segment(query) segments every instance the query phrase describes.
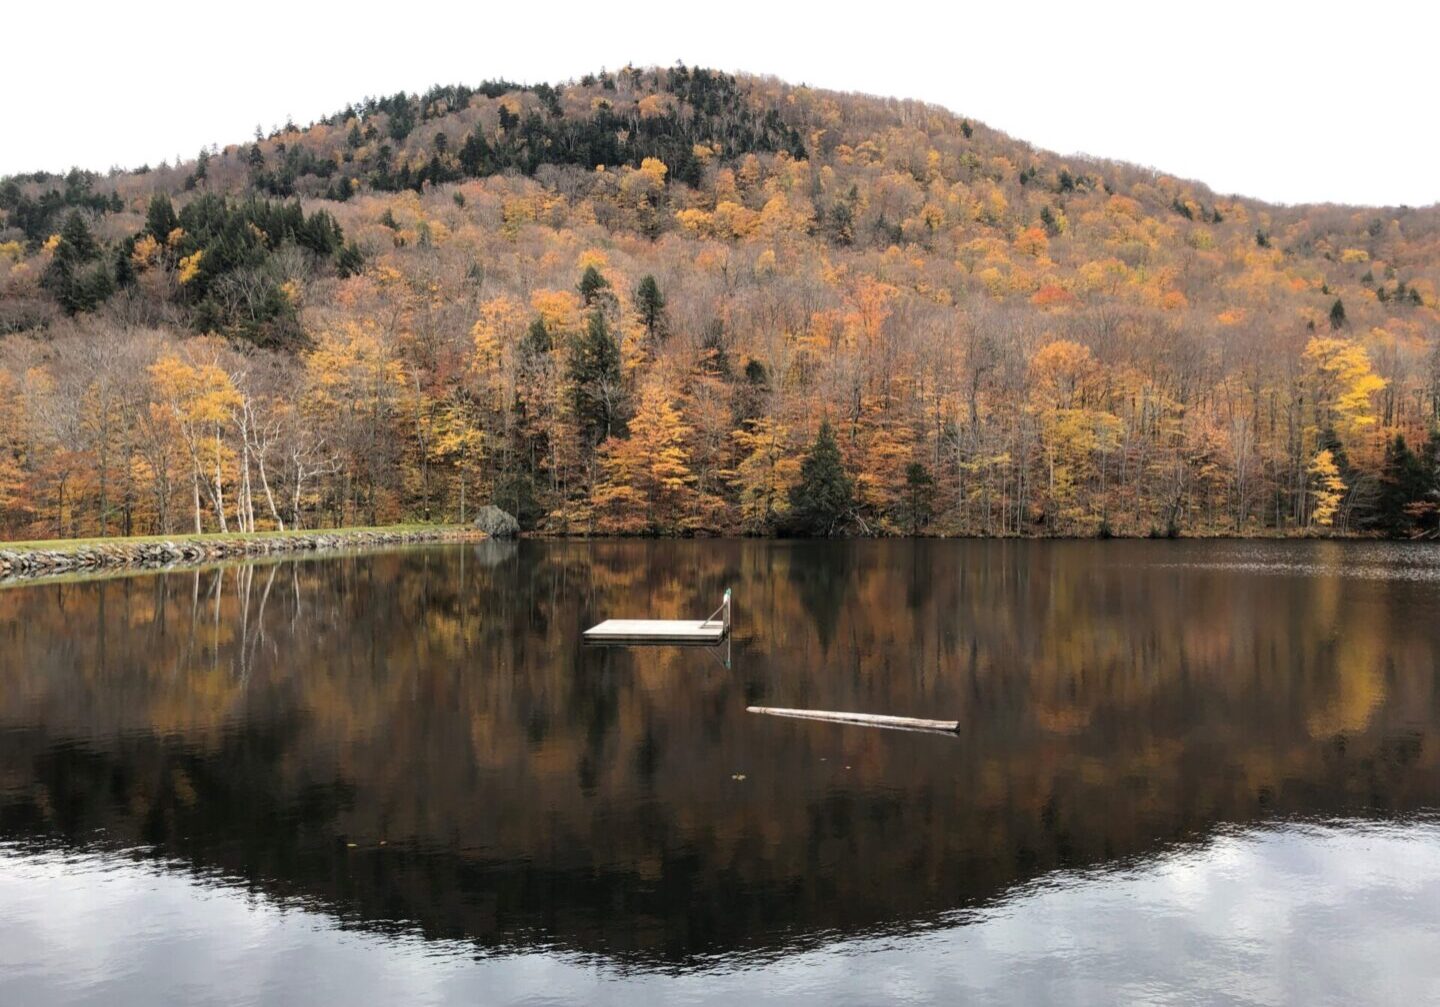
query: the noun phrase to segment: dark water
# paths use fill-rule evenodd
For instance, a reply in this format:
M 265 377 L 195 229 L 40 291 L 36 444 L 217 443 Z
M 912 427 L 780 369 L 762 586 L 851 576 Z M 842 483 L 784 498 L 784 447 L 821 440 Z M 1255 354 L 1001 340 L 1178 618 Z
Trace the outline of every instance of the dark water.
M 1313 543 L 525 543 L 454 547 L 0 589 L 0 1004 L 919 1002 L 1437 1002 L 1440 980 L 1440 551 L 1427 547 Z M 703 617 L 728 586 L 736 593 L 735 637 L 728 650 L 582 647 L 580 630 L 607 616 Z M 959 719 L 958 738 L 753 716 L 747 703 Z

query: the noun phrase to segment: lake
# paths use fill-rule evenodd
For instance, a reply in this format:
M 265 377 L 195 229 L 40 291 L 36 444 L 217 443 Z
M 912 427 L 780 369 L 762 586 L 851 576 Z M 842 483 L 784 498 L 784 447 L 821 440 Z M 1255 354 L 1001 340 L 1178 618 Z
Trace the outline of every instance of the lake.
M 1328 542 L 530 541 L 452 545 L 0 588 L 0 1004 L 932 1002 L 1401 1003 L 1434 998 L 1440 983 L 1440 554 L 1434 546 Z M 703 618 L 734 589 L 734 636 L 721 648 L 585 647 L 580 632 L 606 617 Z M 953 736 L 754 716 L 750 704 L 959 720 Z

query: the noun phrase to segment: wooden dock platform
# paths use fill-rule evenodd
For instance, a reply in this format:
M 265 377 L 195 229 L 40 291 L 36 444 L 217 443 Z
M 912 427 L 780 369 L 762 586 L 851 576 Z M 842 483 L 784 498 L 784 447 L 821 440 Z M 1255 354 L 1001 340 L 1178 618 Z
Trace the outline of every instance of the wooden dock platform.
M 672 620 L 608 619 L 583 632 L 583 640 L 588 643 L 634 644 L 715 644 L 721 642 L 729 633 L 731 622 L 731 592 L 727 588 L 721 607 L 706 620 Z
M 932 733 L 957 734 L 959 726 L 958 721 L 928 719 L 897 716 L 818 710 L 748 706 L 746 712 L 767 715 L 889 729 L 927 732 Z

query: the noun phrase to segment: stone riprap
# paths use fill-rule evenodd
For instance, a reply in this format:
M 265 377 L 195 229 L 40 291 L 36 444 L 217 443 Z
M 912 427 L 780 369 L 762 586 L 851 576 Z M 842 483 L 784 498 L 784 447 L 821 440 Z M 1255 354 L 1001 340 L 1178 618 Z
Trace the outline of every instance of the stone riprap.
M 343 530 L 274 535 L 239 536 L 217 539 L 179 537 L 162 541 L 130 541 L 119 539 L 70 547 L 59 545 L 47 548 L 7 548 L 0 542 L 0 581 L 58 574 L 121 568 L 160 568 L 199 564 L 235 558 L 306 552 L 318 552 L 420 542 L 479 540 L 486 536 L 472 526 L 385 530 Z

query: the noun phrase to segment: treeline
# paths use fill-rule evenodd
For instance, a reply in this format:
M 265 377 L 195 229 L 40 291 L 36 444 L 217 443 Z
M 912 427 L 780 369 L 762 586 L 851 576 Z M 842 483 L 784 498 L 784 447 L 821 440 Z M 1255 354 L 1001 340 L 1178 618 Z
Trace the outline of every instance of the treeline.
M 177 165 L 109 176 L 21 176 L 0 182 L 0 419 L 0 527 L 13 536 L 458 519 L 494 500 L 532 528 L 562 533 L 1124 535 L 1341 533 L 1435 535 L 1440 404 L 1440 213 L 1430 210 L 1266 206 L 1118 164 L 1061 160 L 930 106 L 840 95 L 680 67 L 600 75 L 557 87 L 444 88 L 364 102 L 302 131 L 293 127 Z
M 0 210 L 5 211 L 8 227 L 19 231 L 27 243 L 36 246 L 57 230 L 61 216 L 66 209 L 83 208 L 97 213 L 120 212 L 125 206 L 116 192 L 94 192 L 95 183 L 100 179 L 95 173 L 72 169 L 64 178 L 43 172 L 0 179 Z
M 586 116 L 568 115 L 561 100 L 565 89 L 544 84 L 526 88 L 499 80 L 475 87 L 436 87 L 422 95 L 399 94 L 353 104 L 321 123 L 346 130 L 344 151 L 322 158 L 307 146 L 288 143 L 281 132 L 268 159 L 257 138 L 246 154 L 252 188 L 274 195 L 291 196 L 307 177 L 323 181 L 325 198 L 343 201 L 361 186 L 380 191 L 412 190 L 510 171 L 533 175 L 542 165 L 566 165 L 586 168 L 628 166 L 638 168 L 648 157 L 665 162 L 674 179 L 692 186 L 701 184 L 704 167 L 697 146 L 734 154 L 786 152 L 798 159 L 806 158 L 804 139 L 771 108 L 762 113 L 752 107 L 735 76 L 681 65 L 667 70 L 625 70 L 581 78 L 579 88 L 598 91 Z M 476 96 L 495 100 L 495 120 L 478 123 L 459 137 L 440 130 L 420 145 L 406 144 L 418 126 L 464 108 Z M 623 89 L 627 94 L 653 87 L 646 105 L 607 98 Z M 514 99 L 519 94 L 532 95 L 536 103 L 527 107 Z
M 1329 334 L 1309 338 L 1287 392 L 1208 389 L 1191 405 L 1164 401 L 1156 387 L 1104 366 L 1082 343 L 1054 339 L 1014 358 L 986 339 L 986 320 L 963 336 L 979 345 L 927 347 L 882 379 L 836 387 L 856 361 L 842 360 L 838 372 L 802 354 L 786 362 L 734 355 L 724 327 L 710 327 L 690 353 L 674 353 L 670 303 L 653 275 L 622 292 L 592 263 L 571 290 L 536 289 L 527 305 L 501 294 L 481 301 L 463 341 L 438 346 L 385 331 L 365 309 L 320 331 L 299 355 L 238 348 L 215 339 L 178 341 L 162 332 L 78 328 L 47 345 L 41 366 L 1 373 L 0 511 L 12 533 L 66 535 L 381 523 L 399 518 L 465 520 L 484 501 L 514 511 L 526 528 L 578 534 L 798 534 L 1162 535 L 1321 531 L 1434 536 L 1440 511 L 1440 436 L 1435 425 L 1414 448 L 1401 432 L 1380 425 L 1371 400 L 1385 388 L 1358 342 Z M 426 311 L 429 291 L 381 296 L 399 315 Z

